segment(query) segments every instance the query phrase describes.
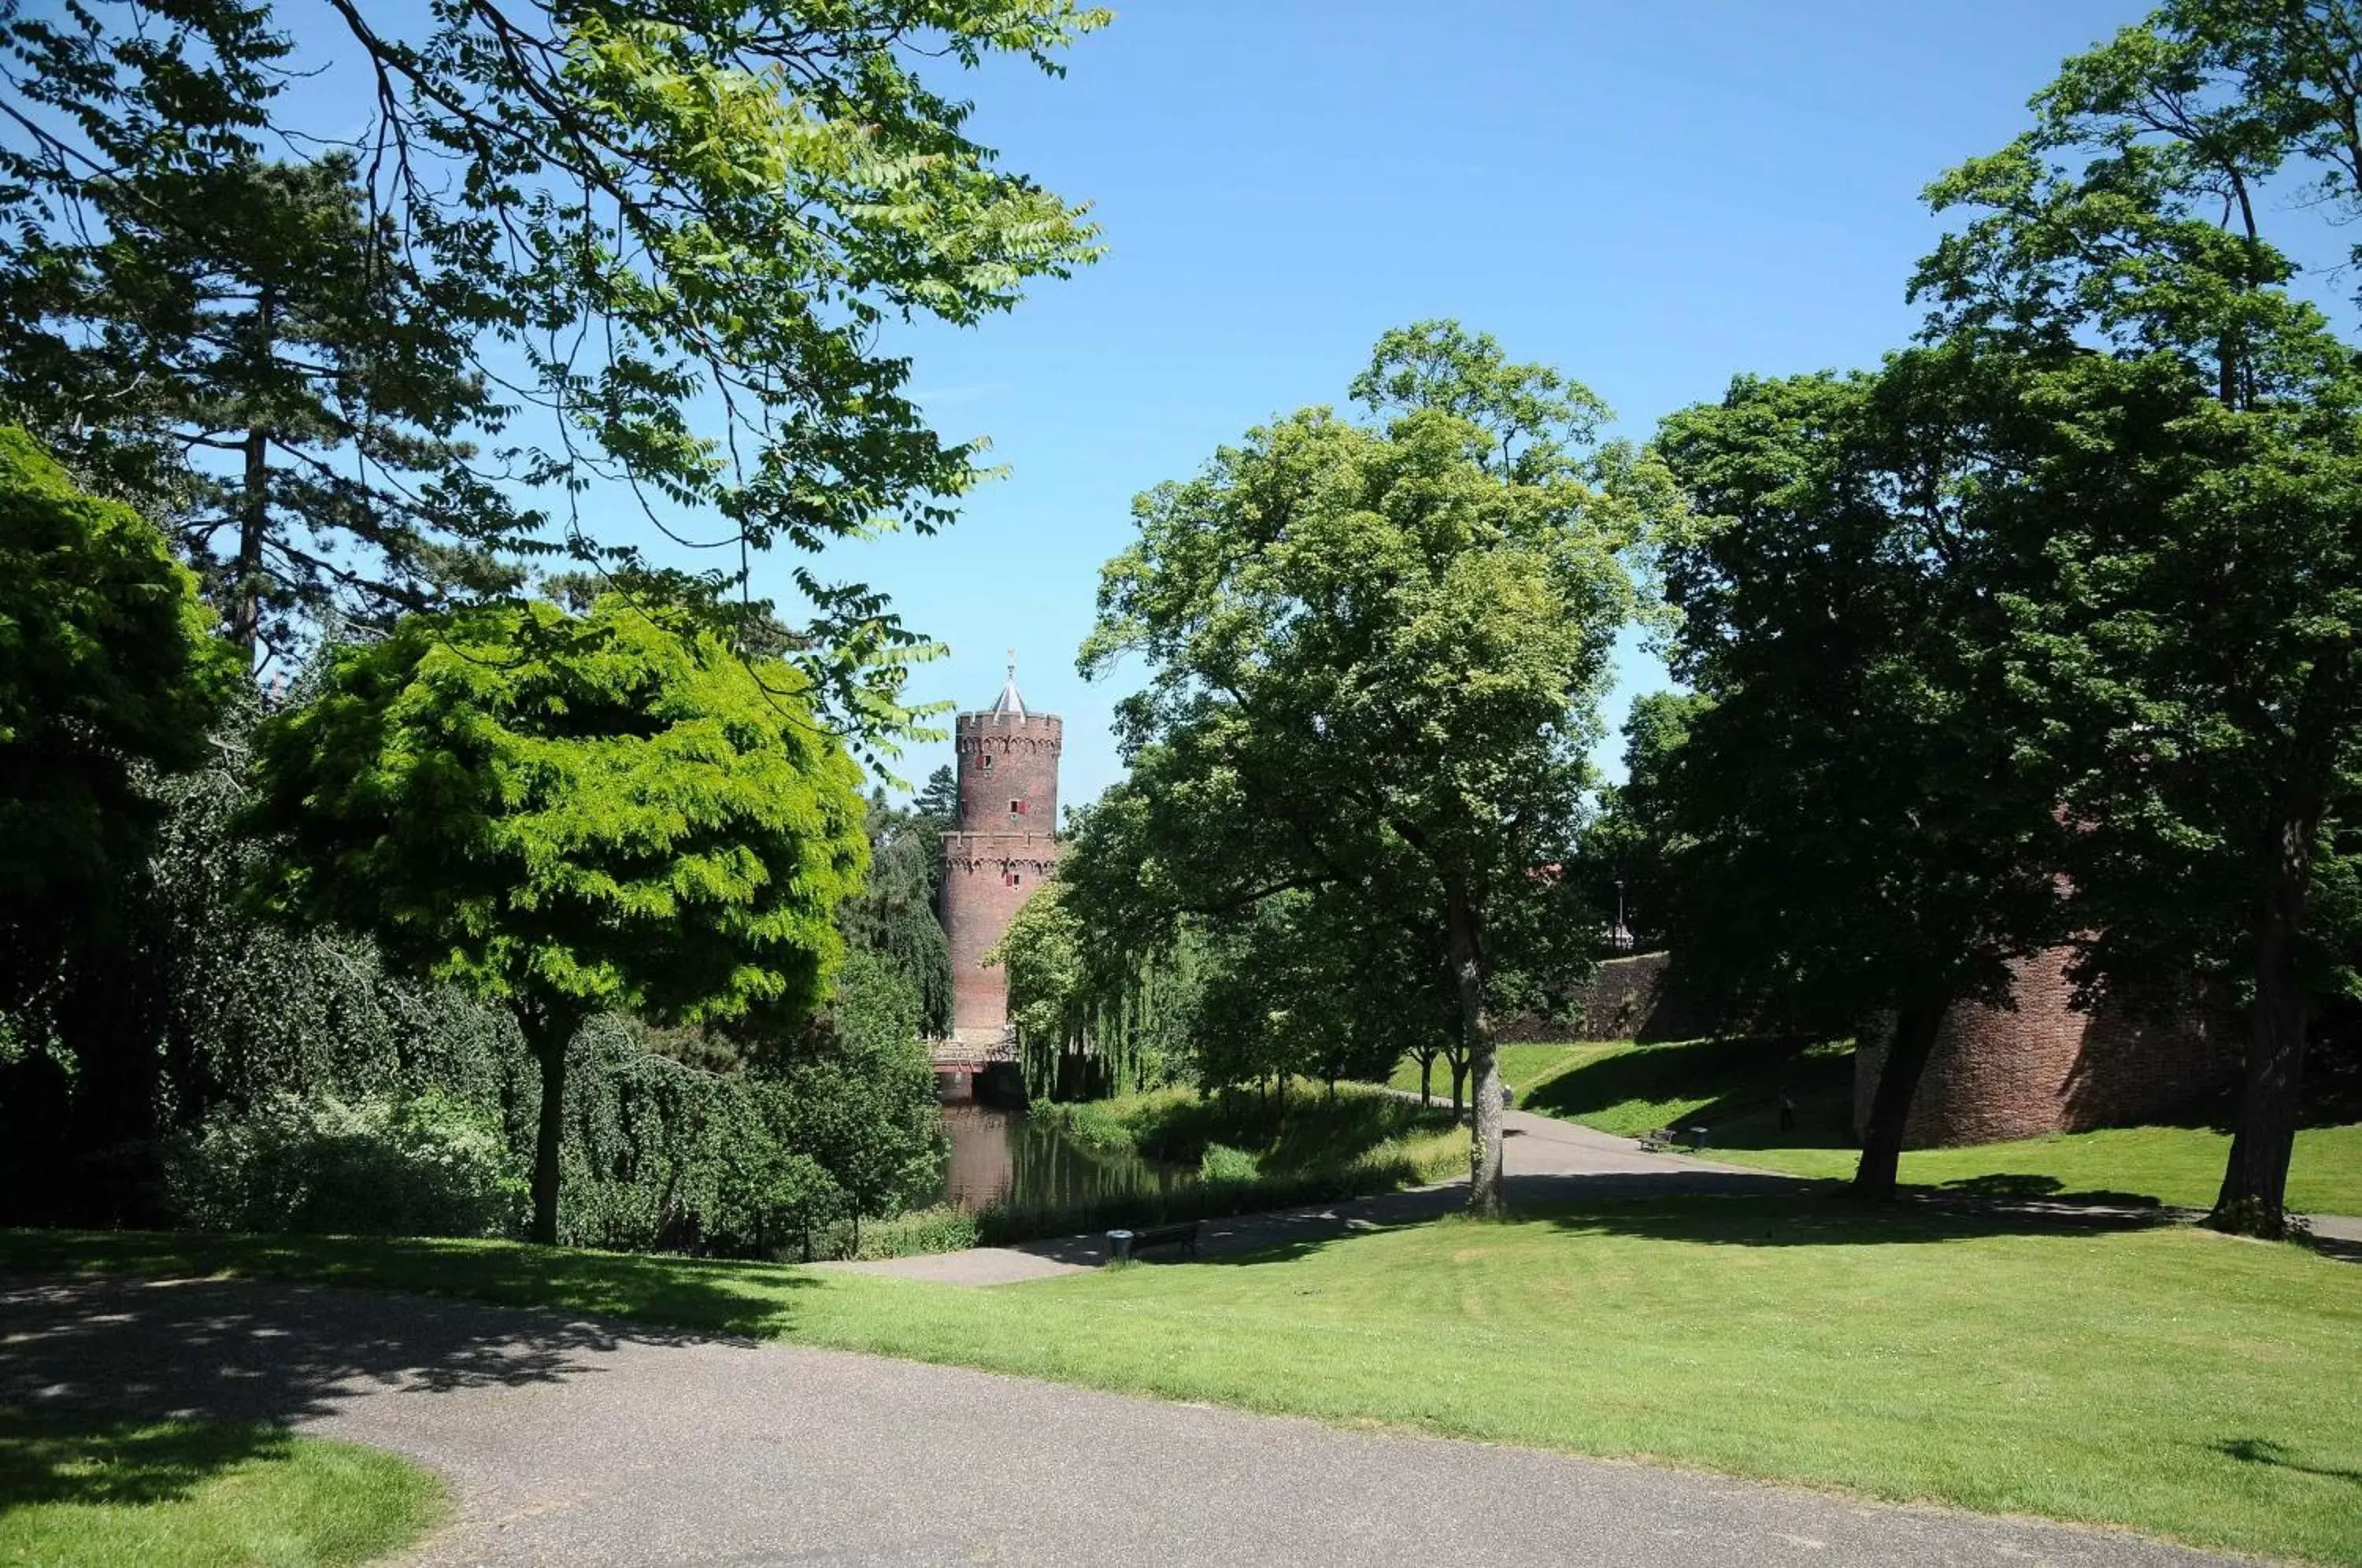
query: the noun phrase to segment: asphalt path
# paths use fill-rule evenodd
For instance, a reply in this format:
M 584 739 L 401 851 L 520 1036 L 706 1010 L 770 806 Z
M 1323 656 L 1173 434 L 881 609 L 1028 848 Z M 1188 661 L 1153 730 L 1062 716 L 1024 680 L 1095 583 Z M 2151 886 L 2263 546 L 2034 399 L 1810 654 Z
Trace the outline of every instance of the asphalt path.
M 458 1513 L 408 1560 L 437 1568 L 737 1568 L 793 1564 L 1217 1564 L 1671 1568 L 1896 1564 L 2159 1568 L 2228 1561 L 2120 1534 L 1865 1503 L 1670 1468 L 1597 1462 L 1520 1449 L 1333 1429 L 1314 1422 L 1155 1402 L 950 1368 L 452 1301 L 250 1282 L 0 1276 L 0 1402 L 274 1419 L 410 1454 L 449 1478 Z

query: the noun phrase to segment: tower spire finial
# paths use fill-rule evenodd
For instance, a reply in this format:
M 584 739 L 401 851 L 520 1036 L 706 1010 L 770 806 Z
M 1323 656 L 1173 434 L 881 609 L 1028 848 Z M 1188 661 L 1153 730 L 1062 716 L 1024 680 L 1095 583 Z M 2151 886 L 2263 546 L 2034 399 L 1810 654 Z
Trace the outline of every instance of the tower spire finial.
M 1025 716 L 1025 711 L 1016 680 L 1016 650 L 1012 647 L 1008 650 L 1007 678 L 1003 688 L 992 709 L 996 715 L 1012 715 L 1021 721 Z

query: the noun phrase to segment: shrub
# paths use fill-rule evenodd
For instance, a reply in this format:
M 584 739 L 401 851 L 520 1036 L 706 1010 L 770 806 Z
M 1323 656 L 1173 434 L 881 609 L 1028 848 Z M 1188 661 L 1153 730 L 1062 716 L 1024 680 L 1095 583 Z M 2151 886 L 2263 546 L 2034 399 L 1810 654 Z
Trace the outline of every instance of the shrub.
M 504 1235 L 516 1230 L 526 1191 L 499 1130 L 437 1093 L 402 1098 L 373 1097 L 348 1103 L 331 1095 L 273 1094 L 246 1112 L 217 1115 L 176 1151 L 169 1165 L 169 1197 L 182 1220 L 197 1228 L 249 1231 L 475 1236 Z
M 1256 1156 L 1247 1152 L 1214 1142 L 1205 1147 L 1198 1163 L 1199 1180 L 1209 1182 L 1238 1182 L 1252 1181 L 1261 1175 L 1261 1164 Z

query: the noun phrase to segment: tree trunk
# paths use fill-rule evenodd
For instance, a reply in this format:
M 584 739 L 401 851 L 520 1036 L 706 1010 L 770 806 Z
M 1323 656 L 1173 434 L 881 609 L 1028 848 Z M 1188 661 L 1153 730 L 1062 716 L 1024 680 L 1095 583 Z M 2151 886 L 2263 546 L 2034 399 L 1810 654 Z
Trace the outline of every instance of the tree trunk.
M 259 643 L 263 541 L 268 522 L 268 431 L 258 427 L 248 431 L 244 444 L 244 473 L 241 490 L 237 575 L 232 590 L 229 640 L 241 650 L 249 670 L 253 669 Z
M 1504 1133 L 1500 1074 L 1485 1006 L 1480 938 L 1475 912 L 1462 888 L 1448 889 L 1447 935 L 1458 994 L 1464 1049 L 1472 1079 L 1471 1213 L 1496 1218 L 1504 1212 L 1503 1179 Z
M 541 1091 L 535 1160 L 531 1184 L 533 1209 L 528 1240 L 545 1244 L 556 1244 L 558 1239 L 558 1209 L 561 1169 L 560 1161 L 568 1049 L 579 1020 L 573 1015 L 520 1012 L 519 1021 L 528 1046 L 540 1066 Z
M 1431 1075 L 1434 1059 L 1432 1053 L 1420 1058 L 1421 1077 L 1421 1103 L 1424 1108 L 1431 1104 Z
M 2230 1232 L 2276 1238 L 2286 1234 L 2286 1185 L 2300 1110 L 2300 1090 L 2311 1001 L 2299 972 L 2298 949 L 2304 921 L 2312 849 L 2318 823 L 2316 811 L 2288 812 L 2278 826 L 2276 871 L 2255 916 L 2256 988 L 2239 1117 L 2218 1198 L 2207 1224 Z
M 243 653 L 249 671 L 254 668 L 259 628 L 263 547 L 269 522 L 269 427 L 262 419 L 251 420 L 243 443 L 244 466 L 239 500 L 239 523 L 236 580 L 231 589 L 229 638 Z M 257 381 L 275 353 L 275 299 L 267 287 L 259 295 L 252 319 Z
M 1949 997 L 1937 996 L 1906 1004 L 1898 1014 L 1874 1094 L 1852 1190 L 1859 1196 L 1875 1198 L 1892 1198 L 1896 1187 L 1902 1146 L 1911 1105 L 1949 1005 Z
M 1464 1111 L 1464 1088 L 1466 1078 L 1466 1063 L 1464 1055 L 1451 1060 L 1451 1066 L 1452 1080 L 1452 1110 L 1456 1121 Z

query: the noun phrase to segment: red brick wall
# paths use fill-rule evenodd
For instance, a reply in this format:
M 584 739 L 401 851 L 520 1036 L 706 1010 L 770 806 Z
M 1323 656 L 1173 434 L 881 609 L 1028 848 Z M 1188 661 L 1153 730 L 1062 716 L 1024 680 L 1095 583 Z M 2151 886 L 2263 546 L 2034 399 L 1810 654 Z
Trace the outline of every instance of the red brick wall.
M 2235 1034 L 2224 1021 L 2195 1008 L 2180 1019 L 2153 1021 L 2109 1006 L 2086 1013 L 2071 1006 L 2070 950 L 2058 949 L 2024 960 L 2015 966 L 2014 1010 L 1960 1003 L 1948 1014 L 1913 1103 L 1905 1136 L 1906 1147 L 1931 1147 L 2002 1141 L 2132 1122 L 2186 1104 L 2235 1077 L 2241 1058 Z M 1857 1136 L 1865 1126 L 1886 1043 L 1867 1031 L 1856 1055 L 1854 1118 Z
M 955 724 L 960 821 L 942 840 L 942 914 L 954 970 L 954 1030 L 996 1032 L 1008 1023 L 1005 972 L 980 961 L 1002 937 L 1018 909 L 1050 878 L 1056 861 L 1056 789 L 1064 725 L 1055 715 L 1009 716 L 987 712 L 960 714 Z M 1011 801 L 1024 802 L 1021 813 L 1010 811 Z

